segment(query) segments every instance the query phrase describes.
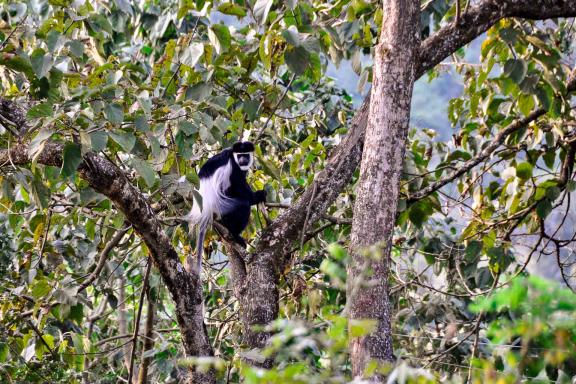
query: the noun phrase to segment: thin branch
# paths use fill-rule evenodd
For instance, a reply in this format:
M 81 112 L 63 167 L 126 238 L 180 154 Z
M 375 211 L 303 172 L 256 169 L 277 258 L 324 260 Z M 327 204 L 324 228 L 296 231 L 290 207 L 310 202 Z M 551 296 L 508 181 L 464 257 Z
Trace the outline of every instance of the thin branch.
M 46 347 L 52 356 L 52 357 L 56 359 L 57 357 L 53 349 L 51 348 L 43 337 L 43 336 L 39 329 L 33 323 L 31 320 L 28 320 L 27 322 L 32 329 L 40 339 L 42 342 Z
M 136 351 L 138 334 L 143 305 L 144 297 L 148 288 L 148 282 L 151 269 L 152 263 L 150 259 L 148 259 L 147 268 L 144 277 L 142 289 L 140 296 L 137 314 L 134 324 L 134 330 L 132 340 L 132 348 L 129 367 L 128 383 L 132 383 L 133 375 L 134 374 L 133 370 Z
M 154 317 L 155 307 L 153 299 L 151 293 L 150 287 L 148 284 L 146 287 L 147 313 L 146 322 L 145 321 L 144 340 L 142 349 L 142 353 L 140 369 L 138 371 L 138 377 L 137 384 L 144 384 L 148 382 L 148 368 L 152 360 L 152 356 L 145 357 L 146 352 L 152 349 L 154 345 L 153 333 L 154 329 Z
M 131 225 L 127 225 L 118 231 L 115 235 L 106 245 L 99 254 L 98 261 L 95 268 L 88 278 L 79 286 L 78 291 L 79 292 L 85 289 L 93 282 L 97 279 L 100 273 L 104 267 L 109 253 L 111 252 L 111 250 L 119 244 L 121 240 L 131 227 Z
M 494 138 L 478 155 L 464 163 L 461 167 L 445 177 L 440 179 L 419 191 L 407 197 L 407 203 L 413 203 L 431 194 L 470 170 L 483 161 L 490 157 L 491 154 L 504 143 L 508 136 L 526 126 L 540 117 L 546 114 L 547 110 L 543 108 L 538 108 L 527 116 L 515 121 L 497 133 Z M 571 77 L 567 84 L 567 94 L 576 90 L 576 71 Z
M 289 82 L 286 86 L 284 91 L 274 108 L 272 110 L 268 118 L 265 123 L 256 135 L 254 141 L 259 141 L 272 117 L 275 115 L 276 111 L 277 110 L 289 91 L 292 84 L 296 77 L 296 74 L 293 74 Z
M 28 16 L 28 14 L 26 14 L 17 24 L 13 29 L 11 32 L 0 45 L 0 50 L 3 49 L 6 44 L 16 31 L 26 20 Z

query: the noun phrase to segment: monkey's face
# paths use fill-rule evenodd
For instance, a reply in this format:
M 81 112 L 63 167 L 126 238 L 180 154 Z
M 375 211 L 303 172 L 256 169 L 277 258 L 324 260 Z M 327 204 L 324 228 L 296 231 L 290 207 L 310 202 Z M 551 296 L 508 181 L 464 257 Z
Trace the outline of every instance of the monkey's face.
M 236 162 L 242 171 L 247 171 L 252 167 L 254 160 L 253 152 L 234 152 L 233 154 L 235 162 Z

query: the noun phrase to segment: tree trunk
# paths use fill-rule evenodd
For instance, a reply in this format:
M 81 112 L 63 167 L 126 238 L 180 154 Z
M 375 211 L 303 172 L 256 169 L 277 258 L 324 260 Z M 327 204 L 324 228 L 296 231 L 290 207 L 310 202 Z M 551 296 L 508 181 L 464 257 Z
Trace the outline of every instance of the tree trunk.
M 351 324 L 359 320 L 375 320 L 374 329 L 366 335 L 349 340 L 353 377 L 363 376 L 367 364 L 373 360 L 380 363 L 393 360 L 391 329 L 391 311 L 388 294 L 387 279 L 392 236 L 394 228 L 408 128 L 412 91 L 418 67 L 420 1 L 384 0 L 382 30 L 379 42 L 376 47 L 370 105 L 362 158 L 360 176 L 357 187 L 351 241 L 352 258 L 348 270 L 347 296 L 349 303 L 348 313 Z M 363 250 L 371 246 L 375 246 L 377 256 L 365 257 Z M 383 378 L 376 376 L 374 380 L 378 383 Z

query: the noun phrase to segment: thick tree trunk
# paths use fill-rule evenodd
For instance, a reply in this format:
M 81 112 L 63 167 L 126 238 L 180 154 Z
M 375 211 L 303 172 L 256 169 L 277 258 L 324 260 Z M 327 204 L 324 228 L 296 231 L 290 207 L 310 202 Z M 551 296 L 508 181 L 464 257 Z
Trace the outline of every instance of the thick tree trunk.
M 380 40 L 375 53 L 371 98 L 359 179 L 357 187 L 351 241 L 352 258 L 349 265 L 347 295 L 349 303 L 349 316 L 351 324 L 359 320 L 376 320 L 375 327 L 368 335 L 350 339 L 350 348 L 353 377 L 363 376 L 365 368 L 370 361 L 384 362 L 393 360 L 391 329 L 391 314 L 387 283 L 390 248 L 394 228 L 409 121 L 410 107 L 413 85 L 417 75 L 420 25 L 420 2 L 416 0 L 385 0 Z M 364 255 L 363 250 L 375 245 L 378 257 Z

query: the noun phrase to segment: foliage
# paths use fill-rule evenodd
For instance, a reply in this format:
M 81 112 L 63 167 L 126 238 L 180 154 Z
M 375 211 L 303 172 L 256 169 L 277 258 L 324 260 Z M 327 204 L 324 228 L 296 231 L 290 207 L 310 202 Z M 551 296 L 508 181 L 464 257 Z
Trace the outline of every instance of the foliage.
M 472 366 L 480 368 L 485 372 L 476 376 L 484 383 L 487 377 L 502 376 L 506 382 L 516 382 L 516 378 L 522 376 L 534 378 L 538 381 L 570 382 L 570 377 L 574 375 L 576 364 L 576 294 L 570 290 L 560 287 L 555 283 L 532 276 L 530 278 L 516 279 L 509 287 L 500 290 L 489 297 L 477 300 L 473 308 L 475 312 L 485 312 L 492 320 L 487 330 L 487 335 L 494 344 L 504 348 L 494 348 L 494 360 L 476 360 Z

